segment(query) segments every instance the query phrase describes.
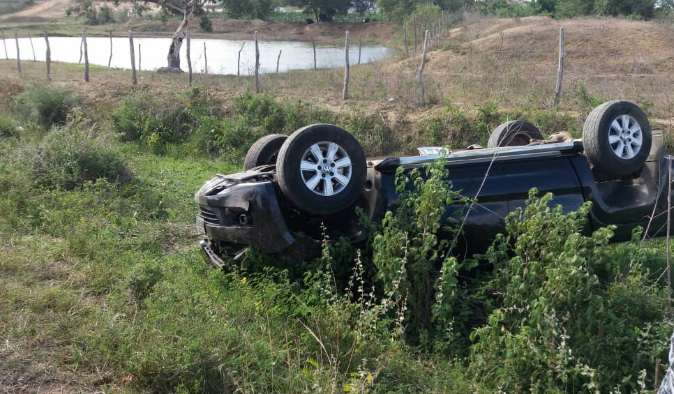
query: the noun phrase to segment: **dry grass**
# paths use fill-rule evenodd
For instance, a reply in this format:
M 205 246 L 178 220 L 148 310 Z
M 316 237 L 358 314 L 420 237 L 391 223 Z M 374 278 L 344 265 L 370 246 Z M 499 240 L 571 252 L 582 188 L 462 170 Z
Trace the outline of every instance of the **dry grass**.
M 473 110 L 488 102 L 497 102 L 500 109 L 549 108 L 555 84 L 559 27 L 564 27 L 566 32 L 566 63 L 563 96 L 558 110 L 582 118 L 590 111 L 586 97 L 578 97 L 582 86 L 591 97 L 599 99 L 627 99 L 642 105 L 654 121 L 669 129 L 674 115 L 674 102 L 669 92 L 674 89 L 674 47 L 666 43 L 674 42 L 674 29 L 671 25 L 615 19 L 579 19 L 556 21 L 543 17 L 504 19 L 467 15 L 461 26 L 453 29 L 434 43 L 433 50 L 429 52 L 426 79 L 427 100 L 432 111 L 444 102 L 449 102 L 466 110 Z M 352 67 L 350 97 L 346 102 L 341 100 L 343 69 L 293 72 L 263 75 L 261 81 L 263 90 L 272 92 L 280 98 L 300 100 L 336 111 L 350 112 L 359 111 L 382 114 L 383 121 L 405 126 L 405 130 L 392 129 L 406 133 L 413 133 L 416 121 L 429 109 L 418 109 L 418 87 L 416 74 L 420 56 L 405 58 L 400 55 L 396 58 Z M 84 84 L 82 65 L 53 64 L 53 84 L 71 88 L 95 103 L 114 104 L 132 89 L 144 89 L 152 91 L 180 90 L 186 87 L 186 75 L 161 75 L 151 72 L 139 72 L 139 87 L 130 85 L 130 72 L 96 67 L 92 69 L 92 83 Z M 196 75 L 196 84 L 225 99 L 254 87 L 251 77 Z M 23 81 L 44 80 L 44 63 L 24 62 Z M 0 61 L 0 71 L 3 75 L 3 86 L 11 86 L 18 82 L 14 62 Z

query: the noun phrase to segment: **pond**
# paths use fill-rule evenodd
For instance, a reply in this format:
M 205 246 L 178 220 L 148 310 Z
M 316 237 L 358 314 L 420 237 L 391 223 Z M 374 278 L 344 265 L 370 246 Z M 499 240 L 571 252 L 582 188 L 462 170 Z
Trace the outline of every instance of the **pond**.
M 236 75 L 238 50 L 243 46 L 240 63 L 240 75 L 250 75 L 254 73 L 255 57 L 254 41 L 244 41 L 209 39 L 191 39 L 191 52 L 193 72 L 200 73 L 205 72 L 204 49 L 205 42 L 208 64 L 208 72 L 213 74 Z M 312 43 L 284 41 L 259 42 L 261 73 L 275 73 L 278 54 L 282 50 L 279 67 L 280 72 L 291 70 L 313 68 L 313 50 Z M 170 38 L 134 38 L 135 55 L 137 68 L 140 59 L 142 70 L 155 70 L 168 64 L 166 59 L 170 42 Z M 81 37 L 49 37 L 52 61 L 79 63 Z M 344 47 L 317 45 L 316 50 L 317 68 L 330 68 L 345 67 Z M 87 37 L 89 64 L 107 66 L 110 55 L 110 39 L 106 37 Z M 130 69 L 130 49 L 128 37 L 113 37 L 111 67 Z M 395 51 L 383 46 L 369 46 L 362 46 L 361 63 L 366 63 L 392 56 Z M 33 60 L 33 52 L 29 38 L 19 38 L 20 56 L 22 60 Z M 43 37 L 32 37 L 36 60 L 45 61 L 46 44 Z M 351 64 L 357 64 L 359 57 L 357 39 L 352 39 L 349 54 Z M 5 41 L 8 57 L 16 60 L 16 42 L 8 37 Z M 187 71 L 186 54 L 186 46 L 184 42 L 181 49 L 181 68 Z M 4 46 L 0 51 L 0 58 L 4 53 Z M 138 52 L 140 44 L 141 57 Z

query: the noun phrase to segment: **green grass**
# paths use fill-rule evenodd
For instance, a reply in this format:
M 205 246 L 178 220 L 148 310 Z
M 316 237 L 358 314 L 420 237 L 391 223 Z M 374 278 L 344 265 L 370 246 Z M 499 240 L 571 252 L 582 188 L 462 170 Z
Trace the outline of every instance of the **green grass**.
M 131 93 L 122 104 L 74 102 L 64 120 L 46 123 L 71 93 L 21 85 L 24 107 L 17 110 L 15 97 L 0 103 L 10 111 L 0 119 L 13 131 L 0 134 L 0 308 L 0 387 L 6 391 L 56 389 L 131 393 L 312 392 L 430 393 L 561 392 L 568 383 L 633 392 L 640 382 L 652 387 L 654 374 L 640 372 L 665 356 L 671 325 L 664 317 L 663 242 L 604 246 L 610 231 L 604 229 L 591 239 L 577 234 L 580 218 L 547 210 L 545 200 L 533 200 L 524 220 L 509 220 L 509 231 L 529 241 L 511 249 L 505 241 L 484 257 L 494 269 L 477 272 L 471 260 L 445 259 L 446 243 L 434 243 L 440 217 L 450 192 L 439 169 L 429 170 L 427 182 L 410 181 L 419 187 L 381 227 L 373 227 L 374 241 L 358 260 L 348 243 L 333 244 L 315 261 L 298 262 L 286 270 L 275 257 L 251 251 L 247 268 L 213 270 L 203 258 L 194 226 L 194 192 L 215 174 L 239 172 L 243 153 L 254 135 L 290 131 L 305 122 L 333 119 L 353 131 L 367 149 L 386 153 L 399 149 L 400 140 L 390 140 L 378 114 L 364 110 L 346 115 L 290 100 L 247 93 L 220 101 L 198 90 L 185 90 L 159 97 Z M 504 118 L 524 114 L 549 130 L 576 128 L 576 120 L 550 110 L 501 111 L 491 102 L 472 112 L 448 104 L 430 117 L 419 142 L 479 138 Z M 104 171 L 95 177 L 70 178 L 67 184 L 49 184 L 36 179 L 36 157 L 48 147 L 52 149 L 54 168 L 93 168 L 101 162 L 122 164 L 134 177 L 122 181 Z M 443 295 L 425 291 L 407 299 L 395 288 L 435 288 Z M 227 149 L 202 150 L 205 142 L 225 142 Z M 439 262 L 444 270 L 438 282 L 428 274 Z M 353 275 L 351 281 L 335 283 L 334 271 Z M 516 270 L 528 285 L 516 287 Z M 411 264 L 403 279 L 399 263 Z M 80 108 L 91 104 L 90 119 Z M 168 102 L 180 102 L 180 108 L 166 108 Z M 558 340 L 570 336 L 567 348 Z M 160 141 L 162 149 L 150 149 Z

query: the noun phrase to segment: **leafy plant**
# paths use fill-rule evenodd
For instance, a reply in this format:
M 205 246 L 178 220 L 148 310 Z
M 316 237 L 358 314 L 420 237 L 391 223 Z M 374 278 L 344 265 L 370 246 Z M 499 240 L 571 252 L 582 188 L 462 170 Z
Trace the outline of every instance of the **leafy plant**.
M 29 122 L 37 120 L 43 126 L 48 129 L 53 125 L 63 125 L 70 110 L 76 106 L 77 101 L 72 94 L 64 90 L 56 88 L 47 88 L 40 84 L 33 84 L 17 97 L 18 110 L 24 120 Z
M 657 355 L 664 356 L 664 347 L 655 346 L 656 338 L 664 341 L 672 327 L 664 317 L 665 308 L 660 288 L 646 286 L 647 275 L 640 261 L 644 257 L 638 246 L 640 231 L 636 231 L 634 242 L 617 251 L 606 246 L 613 233 L 613 227 L 599 229 L 590 236 L 581 235 L 592 204 L 586 203 L 576 212 L 564 214 L 561 205 L 550 209 L 551 193 L 539 198 L 537 190 L 532 189 L 525 208 L 519 208 L 506 219 L 507 235 L 499 236 L 485 257 L 493 267 L 493 278 L 483 284 L 481 293 L 486 294 L 494 308 L 489 311 L 486 324 L 470 334 L 473 341 L 471 367 L 485 379 L 494 379 L 501 390 L 508 392 L 562 392 L 566 386 L 584 391 L 622 390 L 635 392 L 641 387 L 643 378 L 641 371 L 649 367 Z
M 10 118 L 0 113 L 0 136 L 4 137 L 8 137 L 17 136 L 19 129 L 15 122 Z
M 463 201 L 447 181 L 448 170 L 445 166 L 445 160 L 441 158 L 422 172 L 416 169 L 406 173 L 401 167 L 396 173 L 396 187 L 400 197 L 398 205 L 394 212 L 387 212 L 372 238 L 372 258 L 376 271 L 376 278 L 382 285 L 385 292 L 391 293 L 393 298 L 399 302 L 404 299 L 409 309 L 407 316 L 409 334 L 417 338 L 423 332 L 433 332 L 435 328 L 434 322 L 452 320 L 452 305 L 456 299 L 456 276 L 461 266 L 458 260 L 448 254 L 453 231 L 444 220 L 447 207 L 460 205 Z M 439 278 L 434 276 L 431 272 L 441 269 Z M 444 231 L 450 237 L 439 237 L 440 231 Z M 462 210 L 456 210 L 455 214 L 460 214 Z M 438 294 L 435 289 L 441 290 Z
M 74 113 L 65 127 L 55 129 L 46 136 L 38 148 L 32 162 L 32 172 L 36 184 L 48 187 L 70 189 L 83 185 L 86 181 L 94 181 L 102 177 L 111 182 L 127 182 L 133 177 L 129 169 L 125 166 L 121 156 L 116 150 L 104 142 L 88 135 L 83 129 L 83 121 Z

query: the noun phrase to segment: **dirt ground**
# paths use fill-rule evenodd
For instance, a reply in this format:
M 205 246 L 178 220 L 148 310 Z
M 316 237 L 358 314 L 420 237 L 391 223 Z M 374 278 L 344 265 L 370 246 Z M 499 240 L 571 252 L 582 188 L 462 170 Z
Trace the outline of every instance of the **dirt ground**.
M 364 42 L 386 44 L 396 38 L 396 23 L 316 23 L 308 25 L 304 23 L 279 23 L 256 20 L 250 21 L 212 18 L 213 33 L 204 32 L 198 28 L 198 18 L 193 18 L 191 36 L 198 38 L 230 39 L 234 40 L 249 39 L 257 30 L 261 39 L 268 41 L 280 40 L 301 41 L 316 41 L 325 44 L 331 44 L 343 41 L 347 29 L 353 36 L 361 37 Z M 0 16 L 0 27 L 11 28 L 18 27 L 21 37 L 29 33 L 38 34 L 45 25 L 52 35 L 78 35 L 82 28 L 81 21 L 74 17 L 66 17 L 64 13 L 73 0 L 46 0 L 37 2 L 34 6 L 12 14 Z M 124 23 L 107 24 L 87 27 L 89 36 L 103 35 L 107 36 L 110 30 L 117 36 L 125 36 L 131 28 L 135 35 L 141 37 L 169 37 L 176 29 L 181 21 L 174 18 L 165 23 L 144 18 L 133 18 Z M 95 2 L 95 6 L 99 8 L 104 5 L 112 8 L 113 14 L 124 13 L 130 9 L 130 4 L 121 2 L 116 6 L 111 2 Z M 143 16 L 152 15 L 158 11 L 160 7 L 147 3 L 148 10 Z

